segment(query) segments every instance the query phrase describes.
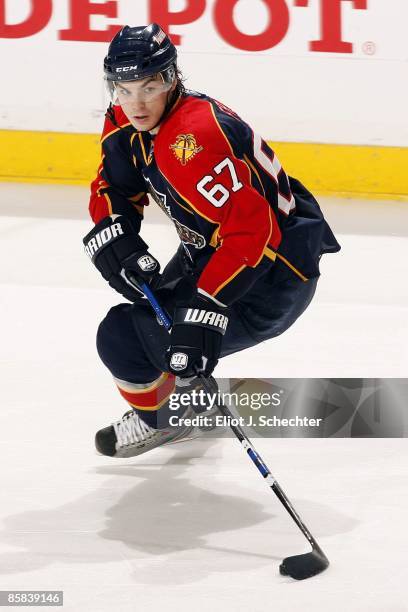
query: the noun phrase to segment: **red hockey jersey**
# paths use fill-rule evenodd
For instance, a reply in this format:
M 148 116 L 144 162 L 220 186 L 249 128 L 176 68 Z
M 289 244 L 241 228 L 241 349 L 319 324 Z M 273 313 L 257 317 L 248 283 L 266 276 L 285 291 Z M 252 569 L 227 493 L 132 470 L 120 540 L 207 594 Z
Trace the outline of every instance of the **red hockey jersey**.
M 123 214 L 140 223 L 148 193 L 173 222 L 186 252 L 201 273 L 198 280 L 198 290 L 224 305 L 229 305 L 249 290 L 260 276 L 266 273 L 277 259 L 303 280 L 319 274 L 316 260 L 320 253 L 338 250 L 338 246 L 315 201 L 297 181 L 290 182 L 275 154 L 263 139 L 232 111 L 217 101 L 197 92 L 188 92 L 176 102 L 155 136 L 147 132 L 137 132 L 130 124 L 120 108 L 115 108 L 115 124 L 107 116 L 102 137 L 102 160 L 97 177 L 92 184 L 90 211 L 94 223 L 111 213 Z M 309 220 L 320 223 L 319 244 L 310 249 L 310 236 L 303 231 Z M 297 201 L 292 186 L 300 187 L 302 203 L 311 208 L 296 217 Z M 155 245 L 149 245 L 153 254 Z

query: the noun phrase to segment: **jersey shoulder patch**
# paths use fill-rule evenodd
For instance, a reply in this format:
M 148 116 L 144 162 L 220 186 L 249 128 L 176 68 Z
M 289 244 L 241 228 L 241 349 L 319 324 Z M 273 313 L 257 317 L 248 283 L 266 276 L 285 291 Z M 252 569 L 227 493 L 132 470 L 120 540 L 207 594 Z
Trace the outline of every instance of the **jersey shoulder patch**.
M 182 101 L 180 105 L 164 124 L 156 138 L 156 153 L 162 161 L 168 156 L 181 166 L 189 166 L 193 160 L 198 160 L 198 156 L 205 151 L 207 157 L 220 155 L 231 150 L 231 146 L 226 137 L 215 114 L 212 102 L 207 99 L 202 99 L 191 96 Z

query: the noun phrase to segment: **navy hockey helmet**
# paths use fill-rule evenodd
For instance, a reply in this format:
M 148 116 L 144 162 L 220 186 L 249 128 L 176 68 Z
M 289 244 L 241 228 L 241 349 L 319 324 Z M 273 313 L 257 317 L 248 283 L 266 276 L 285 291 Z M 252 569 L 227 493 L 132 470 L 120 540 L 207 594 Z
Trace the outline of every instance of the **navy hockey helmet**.
M 158 73 L 166 74 L 169 68 L 176 65 L 177 57 L 177 51 L 170 39 L 158 24 L 154 23 L 147 26 L 130 27 L 126 25 L 115 35 L 110 44 L 107 55 L 104 60 L 104 68 L 105 78 L 109 81 L 128 81 L 142 79 Z

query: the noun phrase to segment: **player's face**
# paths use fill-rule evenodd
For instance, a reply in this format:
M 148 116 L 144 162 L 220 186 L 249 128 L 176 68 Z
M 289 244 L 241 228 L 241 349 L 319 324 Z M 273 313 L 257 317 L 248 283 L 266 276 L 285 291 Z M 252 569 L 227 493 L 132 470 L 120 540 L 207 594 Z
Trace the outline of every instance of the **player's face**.
M 169 92 L 173 91 L 177 82 L 170 84 L 163 81 L 160 75 L 156 75 L 139 81 L 116 82 L 115 87 L 115 92 L 117 99 L 116 103 L 120 105 L 130 122 L 137 130 L 146 131 L 153 128 L 159 121 L 164 111 L 168 98 Z

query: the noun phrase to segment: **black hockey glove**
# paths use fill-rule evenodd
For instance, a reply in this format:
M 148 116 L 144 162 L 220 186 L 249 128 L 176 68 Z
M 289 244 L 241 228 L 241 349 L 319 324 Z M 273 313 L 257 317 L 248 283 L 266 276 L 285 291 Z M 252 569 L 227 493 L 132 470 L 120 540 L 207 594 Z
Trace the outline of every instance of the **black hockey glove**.
M 208 377 L 213 371 L 218 362 L 222 344 L 222 340 L 227 328 L 228 320 L 225 308 L 218 307 L 215 303 L 197 294 L 187 306 L 182 305 L 175 308 L 170 340 L 171 344 L 167 352 L 167 361 L 169 369 L 172 373 L 181 377 L 187 377 L 194 376 L 199 372 Z
M 132 302 L 141 297 L 142 291 L 129 281 L 129 274 L 138 282 L 150 284 L 155 279 L 159 277 L 160 264 L 148 251 L 148 246 L 137 233 L 128 219 L 121 215 L 111 215 L 99 222 L 84 238 L 85 251 L 110 286 Z

